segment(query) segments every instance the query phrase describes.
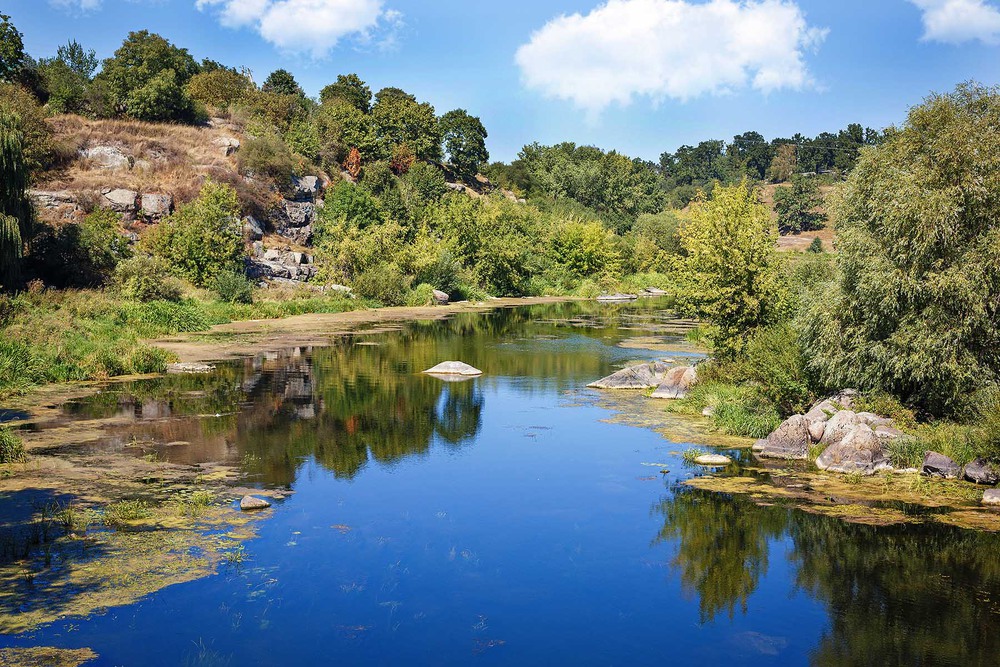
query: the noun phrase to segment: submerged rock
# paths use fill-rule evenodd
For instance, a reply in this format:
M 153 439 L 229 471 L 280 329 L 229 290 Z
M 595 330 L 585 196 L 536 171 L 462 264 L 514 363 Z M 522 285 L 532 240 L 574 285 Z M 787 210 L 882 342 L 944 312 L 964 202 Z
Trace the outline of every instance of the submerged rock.
M 252 511 L 265 509 L 271 506 L 270 502 L 254 496 L 246 495 L 240 501 L 240 509 L 243 511 Z
M 985 505 L 1000 505 L 1000 489 L 989 489 L 984 492 L 982 503 Z
M 694 459 L 695 463 L 699 465 L 712 467 L 729 465 L 732 461 L 729 457 L 723 455 L 713 454 L 706 454 L 698 456 Z
M 608 389 L 650 389 L 658 386 L 671 370 L 667 365 L 661 362 L 646 363 L 622 369 L 586 386 L 593 388 Z
M 1000 474 L 987 462 L 981 458 L 977 458 L 965 466 L 964 471 L 964 478 L 969 481 L 978 484 L 994 486 L 1000 482 Z
M 810 423 L 804 415 L 792 415 L 764 440 L 758 453 L 762 457 L 795 460 L 807 460 L 811 442 L 809 429 Z
M 475 376 L 482 375 L 482 371 L 471 366 L 463 362 L 455 361 L 446 361 L 422 372 L 433 375 L 447 375 L 470 376 Z
M 658 386 L 656 390 L 651 394 L 651 398 L 662 399 L 677 399 L 684 398 L 690 388 L 694 385 L 697 380 L 697 371 L 695 367 L 691 366 L 683 366 L 670 369 L 663 378 L 663 380 Z
M 173 364 L 168 364 L 166 369 L 167 373 L 185 373 L 189 374 L 206 373 L 214 371 L 215 367 L 211 365 L 202 363 L 171 363 Z
M 845 473 L 860 473 L 864 475 L 871 475 L 880 470 L 890 468 L 888 452 L 883 440 L 868 424 L 857 424 L 842 439 L 826 448 L 816 460 L 817 467 L 827 471 Z
M 598 296 L 596 300 L 600 302 L 616 302 L 633 301 L 637 299 L 639 295 L 631 294 L 615 293 L 617 294 L 607 294 Z
M 925 475 L 950 479 L 959 479 L 962 475 L 962 470 L 952 459 L 942 454 L 931 451 L 927 451 L 925 456 L 921 471 Z

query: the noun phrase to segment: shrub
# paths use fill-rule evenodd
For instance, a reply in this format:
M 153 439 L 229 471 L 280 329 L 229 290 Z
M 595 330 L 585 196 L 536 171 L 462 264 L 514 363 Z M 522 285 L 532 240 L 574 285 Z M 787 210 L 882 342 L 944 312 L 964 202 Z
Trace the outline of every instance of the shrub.
M 204 114 L 199 112 L 194 102 L 184 91 L 175 72 L 169 69 L 161 71 L 144 85 L 130 91 L 125 99 L 124 106 L 127 115 L 137 120 L 152 122 L 179 121 L 186 122 L 196 122 L 203 119 Z
M 25 451 L 23 443 L 20 438 L 16 435 L 8 428 L 0 427 L 0 464 L 17 463 L 25 461 L 27 457 Z
M 52 151 L 52 131 L 45 119 L 45 113 L 34 96 L 22 87 L 14 84 L 0 83 L 0 115 L 5 114 L 18 118 L 18 129 L 22 132 L 24 163 L 30 173 L 42 171 L 50 162 Z
M 243 144 L 237 154 L 238 170 L 245 175 L 269 178 L 282 187 L 286 186 L 291 181 L 295 168 L 295 162 L 287 145 L 277 137 L 271 136 L 264 136 L 256 139 L 247 139 Z
M 819 237 L 815 237 L 812 241 L 807 249 L 807 252 L 814 253 L 823 253 L 823 245 L 822 241 Z
M 410 306 L 426 306 L 434 303 L 434 287 L 426 283 L 422 283 L 417 285 L 406 297 L 405 305 Z
M 321 210 L 319 223 L 316 232 L 321 238 L 323 234 L 323 226 L 326 221 L 338 221 L 362 228 L 382 222 L 383 216 L 376 199 L 366 189 L 357 187 L 347 182 L 341 181 L 326 196 L 324 208 Z
M 126 364 L 130 373 L 138 374 L 161 373 L 165 371 L 169 362 L 172 357 L 170 353 L 162 349 L 144 345 L 140 345 L 131 349 L 126 358 Z
M 759 331 L 749 340 L 743 353 L 737 362 L 739 379 L 755 383 L 761 395 L 773 403 L 784 416 L 806 411 L 812 399 L 806 365 L 806 358 L 797 333 L 790 323 L 782 323 Z
M 113 282 L 120 295 L 126 299 L 146 302 L 159 300 L 170 301 L 177 301 L 181 298 L 182 290 L 181 284 L 170 272 L 168 263 L 164 259 L 141 255 L 122 262 L 116 267 L 113 277 Z
M 411 279 L 407 278 L 395 264 L 387 263 L 382 263 L 369 268 L 356 277 L 353 283 L 353 289 L 355 293 L 362 297 L 382 304 L 386 306 L 397 306 L 405 303 Z
M 253 282 L 248 279 L 246 275 L 241 272 L 231 271 L 223 271 L 214 277 L 210 284 L 211 289 L 215 292 L 220 300 L 227 303 L 251 304 L 253 300 Z
M 720 403 L 715 409 L 713 416 L 713 420 L 716 426 L 727 433 L 733 435 L 757 439 L 766 437 L 781 424 L 781 416 L 773 404 L 753 390 L 741 389 L 733 398 Z
M 144 241 L 154 254 L 168 261 L 179 273 L 199 286 L 204 286 L 216 275 L 224 271 L 234 271 L 240 266 L 244 252 L 241 224 L 239 220 L 239 204 L 235 190 L 228 186 L 206 181 L 197 199 L 181 206 L 175 213 L 161 222 Z
M 403 182 L 419 204 L 428 204 L 436 202 L 447 192 L 446 180 L 441 170 L 435 166 L 424 162 L 419 162 L 412 165 L 403 178 Z

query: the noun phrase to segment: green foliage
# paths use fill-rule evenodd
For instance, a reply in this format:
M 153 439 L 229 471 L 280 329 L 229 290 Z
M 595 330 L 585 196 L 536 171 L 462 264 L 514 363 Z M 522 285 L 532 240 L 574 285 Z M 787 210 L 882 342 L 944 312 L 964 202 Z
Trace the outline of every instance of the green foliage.
M 107 209 L 95 209 L 78 224 L 43 225 L 32 241 L 32 275 L 50 285 L 61 288 L 72 287 L 95 287 L 103 285 L 109 281 L 117 265 L 132 255 L 128 239 L 120 232 L 120 216 Z
M 291 73 L 283 69 L 279 69 L 270 73 L 261 87 L 262 92 L 280 95 L 291 96 L 304 97 L 304 92 Z
M 285 142 L 290 150 L 312 162 L 319 162 L 322 149 L 319 133 L 314 123 L 305 121 L 298 121 L 291 124 L 284 135 Z
M 445 178 L 440 169 L 433 165 L 423 162 L 417 162 L 410 169 L 403 178 L 404 190 L 411 193 L 416 202 L 421 205 L 432 204 L 439 201 L 447 191 Z
M 695 203 L 680 225 L 680 241 L 686 255 L 680 262 L 678 304 L 680 312 L 703 319 L 710 325 L 709 336 L 719 359 L 731 358 L 738 354 L 755 331 L 781 320 L 785 312 L 787 300 L 775 251 L 776 230 L 767 209 L 758 202 L 756 195 L 747 182 L 735 186 L 715 188 L 712 200 Z
M 812 241 L 807 249 L 807 252 L 814 253 L 820 253 L 824 252 L 822 240 L 818 237 L 815 237 Z
M 443 139 L 445 151 L 452 166 L 459 175 L 468 180 L 474 178 L 480 168 L 488 162 L 489 156 L 485 142 L 488 135 L 486 130 L 479 118 L 469 115 L 465 109 L 457 109 L 444 114 L 440 120 L 440 129 Z
M 659 214 L 641 214 L 632 229 L 622 237 L 621 242 L 624 266 L 626 273 L 665 272 L 670 270 L 675 257 L 681 254 L 680 238 L 678 233 L 680 221 L 675 213 L 667 211 Z
M 331 167 L 339 168 L 351 148 L 357 148 L 364 159 L 378 159 L 378 144 L 372 118 L 350 103 L 339 98 L 335 98 L 320 107 L 315 116 L 315 122 L 323 150 L 330 156 Z
M 614 276 L 620 272 L 621 258 L 616 247 L 616 236 L 599 222 L 583 222 L 569 221 L 557 227 L 551 241 L 550 247 L 555 260 L 579 278 L 601 275 Z
M 51 112 L 84 114 L 90 110 L 89 97 L 88 93 L 91 81 L 99 61 L 94 50 L 85 50 L 76 40 L 72 40 L 58 48 L 56 58 L 40 60 L 39 69 L 49 93 L 47 104 Z
M 169 262 L 161 258 L 139 255 L 122 262 L 116 267 L 113 277 L 113 282 L 117 291 L 123 298 L 142 302 L 157 301 L 177 301 L 181 298 L 182 290 L 180 282 L 171 274 Z
M 241 225 L 239 221 L 239 202 L 235 191 L 229 186 L 206 181 L 197 199 L 180 207 L 175 213 L 161 222 L 144 241 L 153 254 L 170 262 L 176 271 L 200 287 L 206 285 L 210 279 L 221 272 L 238 270 L 244 254 Z
M 209 71 L 204 71 L 192 77 L 185 87 L 187 94 L 196 102 L 218 109 L 225 109 L 244 102 L 253 91 L 253 85 L 249 78 L 243 74 L 226 68 L 220 68 Z
M 931 415 L 959 414 L 979 388 L 996 384 L 1000 375 L 1000 256 L 1000 112 L 1000 92 L 966 83 L 947 95 L 935 95 L 911 111 L 904 126 L 893 132 L 880 147 L 864 151 L 837 204 L 839 277 L 835 288 L 804 318 L 811 364 L 826 385 L 885 391 Z
M 0 13 L 0 81 L 10 81 L 14 79 L 19 70 L 21 65 L 25 58 L 22 35 L 10 20 L 10 16 Z
M 52 152 L 52 132 L 47 122 L 44 110 L 40 107 L 36 98 L 27 90 L 19 85 L 0 83 L 0 114 L 7 117 L 6 125 L 15 127 L 21 135 L 21 148 L 26 169 L 29 175 L 35 174 L 46 168 L 51 160 Z
M 217 294 L 220 300 L 229 303 L 236 303 L 249 304 L 253 302 L 253 284 L 244 273 L 233 271 L 222 271 L 211 279 L 210 288 Z
M 434 287 L 426 283 L 420 283 L 406 296 L 405 305 L 410 306 L 425 306 L 434 304 Z
M 818 229 L 826 219 L 826 215 L 815 210 L 823 204 L 823 198 L 819 193 L 818 187 L 815 181 L 800 175 L 792 176 L 791 186 L 779 187 L 774 192 L 774 204 L 778 217 L 778 225 L 780 233 L 796 233 Z
M 270 179 L 276 184 L 282 187 L 286 186 L 291 181 L 295 168 L 295 161 L 287 145 L 280 139 L 274 136 L 269 135 L 256 138 L 249 138 L 244 141 L 237 155 L 238 170 L 243 174 Z
M 23 443 L 19 437 L 7 427 L 0 427 L 0 464 L 18 463 L 23 462 L 27 459 Z
M 112 57 L 104 61 L 102 69 L 97 79 L 105 85 L 115 113 L 128 115 L 143 120 L 172 120 L 188 122 L 196 119 L 195 107 L 183 88 L 199 69 L 197 64 L 186 50 L 176 47 L 162 37 L 144 30 L 131 33 Z M 157 106 L 161 104 L 165 105 L 162 109 Z
M 340 182 L 327 193 L 324 208 L 320 211 L 314 233 L 321 242 L 328 223 L 341 222 L 360 228 L 379 223 L 383 221 L 383 217 L 377 201 L 369 191 L 363 188 L 358 188 L 347 182 Z
M 362 297 L 386 306 L 397 306 L 405 304 L 410 286 L 410 281 L 394 263 L 380 263 L 366 269 L 355 278 L 352 286 L 355 293 Z
M 160 72 L 148 80 L 146 84 L 130 91 L 123 102 L 124 113 L 133 119 L 154 122 L 180 121 L 185 122 L 193 122 L 199 119 L 199 114 L 193 102 L 178 82 L 178 77 L 174 71 L 168 69 Z
M 757 439 L 766 437 L 780 425 L 781 417 L 775 406 L 764 398 L 754 391 L 742 389 L 737 391 L 732 399 L 721 403 L 716 407 L 712 417 L 716 427 L 728 434 L 738 436 Z
M 320 93 L 320 100 L 324 105 L 334 101 L 340 101 L 345 102 L 359 111 L 363 114 L 369 113 L 371 104 L 372 94 L 371 90 L 356 74 L 338 75 L 335 83 L 325 86 Z
M 294 94 L 281 94 L 264 91 L 258 91 L 251 89 L 242 102 L 237 105 L 251 119 L 246 128 L 252 133 L 259 136 L 271 133 L 284 133 L 295 123 L 306 120 L 309 115 L 308 103 L 304 97 Z
M 759 394 L 770 401 L 783 416 L 806 412 L 814 397 L 810 389 L 810 380 L 807 372 L 805 355 L 797 333 L 791 323 L 783 322 L 757 331 L 748 341 L 742 355 L 734 364 L 734 379 L 740 382 L 748 382 L 755 385 Z
M 37 357 L 29 346 L 23 342 L 4 339 L 0 339 L 0 397 L 24 393 L 31 387 L 46 380 L 42 360 Z
M 438 160 L 441 156 L 441 131 L 433 106 L 427 103 L 418 103 L 409 96 L 395 95 L 386 96 L 380 93 L 371 113 L 371 120 L 376 140 L 377 158 L 387 160 L 391 158 L 395 146 L 407 145 L 420 160 Z
M 151 512 L 147 503 L 142 500 L 124 500 L 107 506 L 104 511 L 103 518 L 103 522 L 106 526 L 118 529 L 127 527 L 132 523 L 151 517 Z
M 23 137 L 17 118 L 0 109 L 0 287 L 15 288 L 20 276 L 20 266 L 25 241 L 30 235 L 33 225 L 33 210 L 26 193 L 28 178 L 28 170 L 23 151 Z

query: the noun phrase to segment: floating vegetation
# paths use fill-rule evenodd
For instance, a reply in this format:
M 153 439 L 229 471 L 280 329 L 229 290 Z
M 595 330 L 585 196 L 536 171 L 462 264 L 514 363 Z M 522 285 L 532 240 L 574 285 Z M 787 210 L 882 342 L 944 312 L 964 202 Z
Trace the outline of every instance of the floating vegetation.
M 103 515 L 103 522 L 105 526 L 121 529 L 141 520 L 148 519 L 151 515 L 148 504 L 142 500 L 125 500 L 110 505 L 106 507 Z
M 50 647 L 35 647 L 31 648 L 6 648 L 0 649 L 0 665 L 7 667 L 77 667 L 98 658 L 98 654 L 88 648 L 78 649 L 65 649 Z

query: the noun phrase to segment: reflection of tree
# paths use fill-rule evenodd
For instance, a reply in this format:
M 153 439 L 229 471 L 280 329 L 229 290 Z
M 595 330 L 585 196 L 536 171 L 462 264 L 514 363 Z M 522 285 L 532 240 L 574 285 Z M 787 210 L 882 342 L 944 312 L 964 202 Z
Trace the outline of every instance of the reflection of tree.
M 760 507 L 744 499 L 679 487 L 672 496 L 653 508 L 665 518 L 657 542 L 678 540 L 675 564 L 687 589 L 697 592 L 703 621 L 709 621 L 725 609 L 732 617 L 738 604 L 746 614 L 747 602 L 768 566 L 768 541 L 786 534 L 792 541 L 797 585 L 827 606 L 830 626 L 812 653 L 811 662 L 817 665 L 925 664 L 993 664 L 1000 653 L 1000 539 L 998 535 L 933 525 L 875 527 L 846 523 L 840 520 L 777 507 Z
M 702 622 L 712 621 L 719 612 L 726 611 L 732 617 L 738 604 L 745 614 L 748 600 L 768 566 L 768 540 L 780 534 L 786 525 L 785 511 L 762 511 L 744 499 L 727 497 L 699 490 L 678 488 L 672 497 L 662 501 L 654 510 L 664 515 L 664 525 L 655 542 L 679 540 L 673 565 L 680 571 L 682 583 L 687 591 L 697 591 Z
M 481 391 L 471 382 L 447 384 L 436 414 L 436 434 L 450 444 L 459 444 L 476 436 L 480 428 L 483 405 L 483 397 Z

